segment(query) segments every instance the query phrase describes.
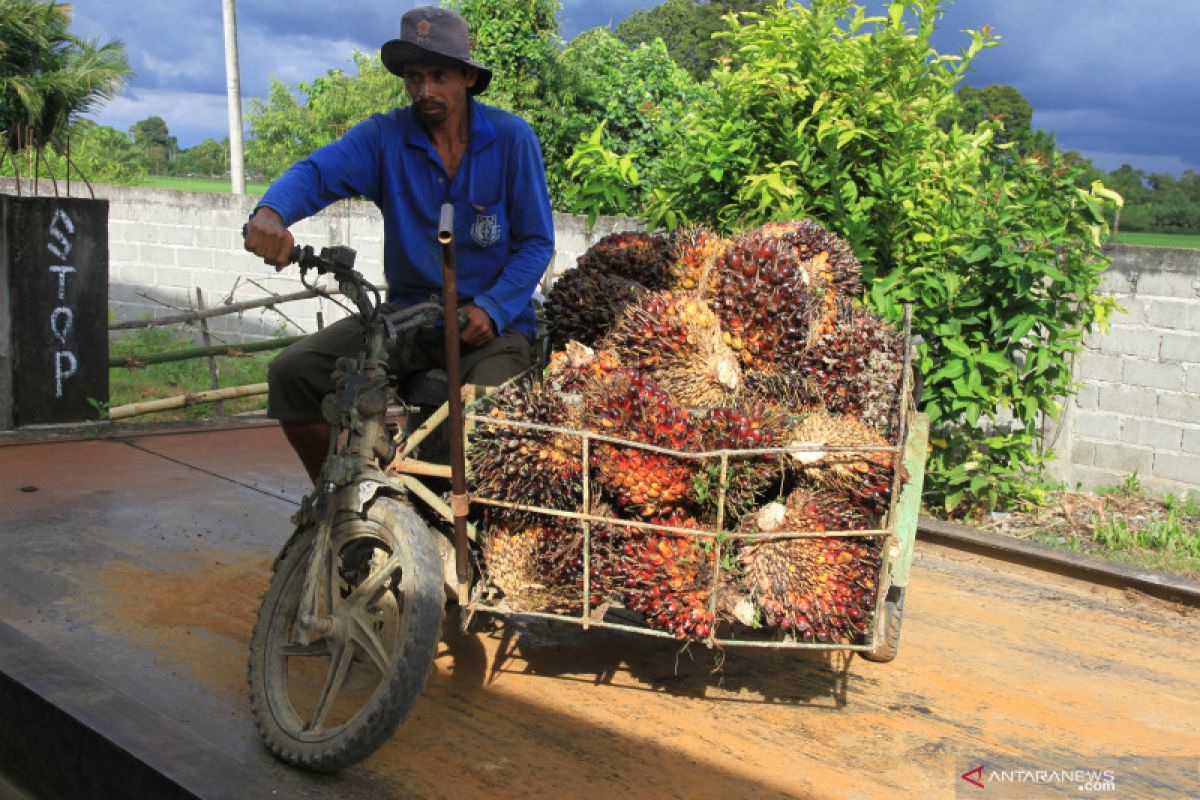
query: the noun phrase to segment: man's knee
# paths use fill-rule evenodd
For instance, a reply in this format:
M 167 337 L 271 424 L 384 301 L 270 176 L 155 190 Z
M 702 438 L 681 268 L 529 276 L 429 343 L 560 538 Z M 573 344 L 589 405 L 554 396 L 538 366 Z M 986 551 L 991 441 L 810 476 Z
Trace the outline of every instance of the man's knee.
M 521 334 L 512 333 L 493 339 L 466 358 L 464 365 L 464 381 L 483 386 L 497 386 L 531 367 L 532 353 L 531 342 Z

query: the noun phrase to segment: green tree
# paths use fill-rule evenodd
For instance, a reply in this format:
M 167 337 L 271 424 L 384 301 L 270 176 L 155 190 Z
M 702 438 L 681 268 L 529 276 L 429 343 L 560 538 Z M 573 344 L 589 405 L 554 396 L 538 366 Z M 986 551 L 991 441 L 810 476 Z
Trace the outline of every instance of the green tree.
M 64 146 L 61 153 L 55 150 L 47 151 L 41 167 L 41 175 L 64 181 L 68 176 L 68 166 L 65 156 L 68 141 L 71 156 L 70 175 L 72 180 L 84 179 L 89 182 L 128 185 L 140 183 L 149 173 L 149 161 L 126 133 L 110 127 L 99 125 L 91 120 L 81 119 L 73 122 L 64 136 Z M 0 174 L 14 175 L 13 163 L 7 160 L 0 168 Z M 21 174 L 29 175 L 31 165 L 21 165 Z
M 167 174 L 169 165 L 177 151 L 177 138 L 170 135 L 167 123 L 160 116 L 152 116 L 135 123 L 130 129 L 130 135 L 149 161 L 154 174 Z
M 996 142 L 1028 142 L 1032 136 L 1032 107 L 1020 92 L 1012 86 L 995 84 L 977 88 L 965 85 L 959 88 L 956 95 L 957 107 L 952 121 L 965 131 L 974 133 L 983 122 L 995 123 Z
M 350 75 L 340 70 L 333 70 L 309 83 L 300 83 L 296 95 L 281 81 L 273 80 L 267 100 L 252 100 L 247 120 L 252 136 L 247 149 L 247 164 L 270 181 L 282 174 L 291 164 L 339 137 L 352 126 L 375 113 L 382 113 L 409 102 L 401 80 L 386 70 L 377 56 L 355 51 L 353 58 L 357 74 Z
M 208 139 L 179 152 L 175 160 L 175 170 L 177 174 L 210 177 L 221 177 L 229 171 L 229 149 L 228 136 L 221 141 Z
M 6 148 L 13 150 L 31 140 L 39 147 L 50 146 L 60 149 L 73 116 L 87 112 L 113 96 L 131 74 L 122 44 L 116 39 L 103 44 L 79 38 L 69 33 L 72 6 L 31 0 L 0 0 L 0 127 Z
M 662 40 L 672 58 L 696 80 L 704 80 L 718 58 L 729 53 L 729 42 L 713 38 L 713 34 L 726 28 L 723 16 L 730 13 L 762 11 L 766 4 L 765 0 L 667 0 L 659 5 L 632 14 L 620 22 L 616 29 L 616 36 L 630 46 L 652 43 L 656 40 Z
M 671 130 L 690 109 L 703 106 L 705 88 L 674 62 L 661 40 L 630 48 L 606 29 L 598 28 L 580 34 L 565 48 L 564 59 L 579 75 L 576 111 L 582 113 L 588 127 L 566 160 L 547 166 L 552 173 L 561 172 L 562 192 L 558 202 L 561 209 L 595 214 L 624 212 L 644 204 L 646 188 L 657 184 L 657 171 L 670 145 Z M 634 184 L 609 191 L 598 187 L 597 177 L 607 169 L 636 173 L 640 179 Z
M 923 336 L 918 363 L 926 377 L 923 398 L 937 429 L 929 462 L 931 497 L 949 509 L 988 508 L 1021 492 L 1045 456 L 1037 434 L 1043 414 L 1057 414 L 1059 398 L 1071 392 L 1071 359 L 1085 332 L 1114 308 L 1099 293 L 1099 277 L 1107 262 L 1101 249 L 1104 207 L 1117 197 L 1101 186 L 1081 190 L 1073 184 L 1078 171 L 1056 153 L 1022 155 L 996 140 L 994 122 L 970 134 L 954 123 L 944 130 L 937 121 L 956 110 L 955 90 L 979 52 L 998 43 L 987 31 L 971 32 L 969 46 L 959 55 L 940 54 L 930 43 L 941 8 L 938 0 L 889 3 L 885 16 L 873 17 L 841 0 L 813 0 L 809 7 L 777 0 L 764 15 L 735 20 L 725 35 L 732 57 L 713 72 L 713 93 L 673 128 L 645 210 L 654 223 L 671 227 L 692 220 L 730 231 L 775 219 L 814 218 L 845 238 L 861 260 L 869 300 L 882 315 L 897 321 L 903 303 L 913 303 L 914 330 Z

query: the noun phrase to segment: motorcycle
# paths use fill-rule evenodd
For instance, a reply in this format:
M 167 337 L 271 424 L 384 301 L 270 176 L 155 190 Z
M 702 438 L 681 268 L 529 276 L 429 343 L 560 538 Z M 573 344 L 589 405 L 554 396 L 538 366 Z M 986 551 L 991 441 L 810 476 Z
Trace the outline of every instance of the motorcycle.
M 295 531 L 275 560 L 251 640 L 249 668 L 250 702 L 254 722 L 266 746 L 284 762 L 315 771 L 335 772 L 364 758 L 386 741 L 410 712 L 430 672 L 440 637 L 449 587 L 465 602 L 469 582 L 461 395 L 450 390 L 451 505 L 462 511 L 454 515 L 454 541 L 421 515 L 404 484 L 385 472 L 386 464 L 409 451 L 388 412 L 395 392 L 387 368 L 388 354 L 406 336 L 441 319 L 446 324 L 447 385 L 458 386 L 458 329 L 451 205 L 443 206 L 438 240 L 442 246 L 444 299 L 393 311 L 381 302 L 380 292 L 354 268 L 355 252 L 349 247 L 295 248 L 292 255 L 306 287 L 309 271 L 333 276 L 363 327 L 363 348 L 356 357 L 337 359 L 334 392 L 324 399 L 322 411 L 331 428 L 329 447 L 317 485 L 294 516 Z

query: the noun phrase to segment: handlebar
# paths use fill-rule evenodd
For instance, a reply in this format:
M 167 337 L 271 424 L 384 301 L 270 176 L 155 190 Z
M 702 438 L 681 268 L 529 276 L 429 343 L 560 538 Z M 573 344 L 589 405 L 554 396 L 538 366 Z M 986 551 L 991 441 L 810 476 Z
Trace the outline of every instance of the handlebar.
M 381 303 L 380 294 L 377 288 L 354 269 L 356 251 L 352 248 L 342 245 L 321 248 L 319 253 L 311 246 L 295 245 L 289 255 L 288 264 L 298 264 L 301 274 L 301 282 L 309 288 L 314 288 L 304 278 L 309 269 L 315 269 L 318 275 L 333 274 L 343 294 L 355 301 L 359 308 L 359 313 L 365 323 L 373 319 Z M 390 324 L 396 332 L 429 324 L 425 310 L 429 308 L 442 309 L 439 303 L 423 303 L 409 308 L 421 310 L 410 315 L 406 313 L 408 309 L 388 314 Z M 457 315 L 459 330 L 465 329 L 469 321 L 466 312 L 460 310 Z M 369 291 L 374 297 L 373 304 L 363 290 Z M 242 225 L 243 239 L 247 232 L 247 225 Z

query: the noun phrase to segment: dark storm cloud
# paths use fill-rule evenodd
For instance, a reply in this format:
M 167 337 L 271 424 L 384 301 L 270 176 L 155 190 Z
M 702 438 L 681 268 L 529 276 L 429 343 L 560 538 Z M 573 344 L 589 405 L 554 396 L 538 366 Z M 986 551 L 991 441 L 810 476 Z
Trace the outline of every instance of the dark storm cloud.
M 976 86 L 999 83 L 1015 86 L 1033 105 L 1035 126 L 1054 131 L 1061 148 L 1079 150 L 1110 170 L 1125 161 L 1150 171 L 1200 170 L 1200 55 L 1193 41 L 1200 24 L 1200 0 L 961 0 L 947 5 L 934 42 L 941 52 L 957 52 L 970 42 L 963 30 L 990 25 L 1002 44 L 980 54 L 966 82 Z M 97 115 L 101 122 L 123 128 L 153 113 L 164 117 L 183 146 L 224 134 L 225 80 L 222 23 L 218 0 L 177 0 L 169 4 L 137 0 L 76 4 L 74 32 L 91 37 L 123 39 L 137 76 L 122 96 Z M 351 69 L 352 50 L 373 51 L 398 32 L 400 16 L 420 0 L 386 4 L 377 0 L 243 0 L 238 7 L 241 77 L 244 97 L 264 97 L 272 76 L 290 85 L 309 81 L 333 68 Z M 596 26 L 614 26 L 631 12 L 654 5 L 653 0 L 563 0 L 560 21 L 564 38 Z M 882 0 L 870 0 L 872 11 L 884 7 Z
M 1200 51 L 1193 42 L 1200 25 L 1200 3 L 1195 0 L 1145 0 L 1135 3 L 1112 0 L 1062 0 L 1050 4 L 1041 0 L 963 0 L 948 7 L 936 38 L 940 50 L 956 50 L 967 45 L 967 37 L 957 31 L 989 25 L 1002 39 L 1000 46 L 981 53 L 967 82 L 975 86 L 999 82 L 1017 87 L 1035 109 L 1034 125 L 1055 132 L 1060 148 L 1095 157 L 1099 166 L 1112 169 L 1123 161 L 1155 171 L 1181 172 L 1184 168 L 1200 169 Z

